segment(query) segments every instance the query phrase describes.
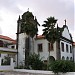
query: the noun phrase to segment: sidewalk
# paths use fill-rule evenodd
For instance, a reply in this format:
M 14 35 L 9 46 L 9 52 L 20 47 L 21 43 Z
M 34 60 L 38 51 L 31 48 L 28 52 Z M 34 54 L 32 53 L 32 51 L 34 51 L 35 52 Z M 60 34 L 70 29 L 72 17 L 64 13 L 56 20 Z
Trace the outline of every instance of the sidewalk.
M 10 72 L 0 72 L 0 75 L 46 75 L 44 74 L 35 74 L 22 72 L 17 72 L 14 71 Z M 54 75 L 52 74 L 47 74 L 50 75 Z

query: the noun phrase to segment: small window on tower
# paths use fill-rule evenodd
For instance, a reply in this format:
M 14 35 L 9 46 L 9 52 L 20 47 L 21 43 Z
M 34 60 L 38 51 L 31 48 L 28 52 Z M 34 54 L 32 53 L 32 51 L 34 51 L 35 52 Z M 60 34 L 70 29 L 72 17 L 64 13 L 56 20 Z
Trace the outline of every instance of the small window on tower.
M 43 51 L 42 44 L 38 44 L 38 51 L 41 52 Z

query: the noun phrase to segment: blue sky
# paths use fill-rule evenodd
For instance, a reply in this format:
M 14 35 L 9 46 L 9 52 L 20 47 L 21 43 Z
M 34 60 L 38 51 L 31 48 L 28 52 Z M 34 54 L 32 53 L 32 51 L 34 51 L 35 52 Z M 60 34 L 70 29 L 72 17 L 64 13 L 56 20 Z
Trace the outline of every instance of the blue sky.
M 61 28 L 63 26 L 65 18 L 67 21 L 67 25 L 71 34 L 72 34 L 74 40 L 75 42 L 75 37 L 74 33 L 75 35 L 74 28 L 74 3 L 75 5 L 74 0 L 0 0 L 0 34 L 8 36 L 14 39 L 16 39 L 17 23 L 18 16 L 21 15 L 28 10 L 29 7 L 29 11 L 33 13 L 34 17 L 35 15 L 36 17 L 37 18 L 39 23 L 42 25 L 44 20 L 50 16 L 54 16 L 57 20 L 58 18 L 58 24 Z M 39 34 L 42 34 L 42 29 L 43 29 L 41 25 L 39 28 Z

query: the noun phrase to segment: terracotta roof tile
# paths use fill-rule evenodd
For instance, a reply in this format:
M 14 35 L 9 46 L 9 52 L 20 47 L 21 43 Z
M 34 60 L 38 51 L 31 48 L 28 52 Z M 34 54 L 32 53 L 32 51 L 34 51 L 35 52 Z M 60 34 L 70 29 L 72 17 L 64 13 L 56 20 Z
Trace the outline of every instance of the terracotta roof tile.
M 7 36 L 0 35 L 0 39 L 3 39 L 11 41 L 14 43 L 16 43 L 16 40 L 14 40 L 11 38 Z
M 37 35 L 37 39 L 41 39 L 45 37 L 42 35 Z
M 16 44 L 16 40 L 15 40 L 11 43 Z
M 75 47 L 75 42 L 73 44 Z

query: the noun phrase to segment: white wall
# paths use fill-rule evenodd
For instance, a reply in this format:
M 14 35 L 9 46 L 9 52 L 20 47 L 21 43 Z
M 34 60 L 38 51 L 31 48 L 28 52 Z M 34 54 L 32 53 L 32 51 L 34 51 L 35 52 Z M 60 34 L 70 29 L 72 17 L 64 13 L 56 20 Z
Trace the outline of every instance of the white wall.
M 43 56 L 43 60 L 47 60 L 48 56 L 49 58 L 48 45 L 48 41 L 45 39 L 37 39 L 39 40 L 35 40 L 34 45 L 35 54 L 36 52 L 38 55 L 38 44 L 41 44 L 42 42 L 43 50 L 44 51 L 40 52 L 40 57 L 42 58 Z M 50 56 L 53 56 L 56 60 L 56 42 L 54 45 L 54 50 L 52 51 L 50 51 Z
M 70 53 L 70 46 L 71 46 L 73 45 L 64 41 L 60 41 L 60 46 L 61 58 L 61 60 L 63 55 L 65 57 L 65 61 L 68 55 L 69 59 L 70 61 L 71 56 L 73 59 L 73 53 Z M 64 52 L 62 51 L 61 46 L 61 42 L 65 43 L 64 44 Z M 69 52 L 66 52 L 66 44 L 68 44 L 68 48 Z
M 48 41 L 45 39 L 35 39 L 34 42 L 34 49 L 35 51 L 34 52 L 38 54 L 38 47 L 37 49 L 38 46 L 37 45 L 41 43 L 43 44 L 43 52 L 40 52 L 40 57 L 42 58 L 43 56 L 43 60 L 47 60 L 48 56 L 49 56 L 48 47 Z M 22 34 L 19 34 L 19 38 L 18 49 L 18 61 L 20 65 L 20 62 L 24 62 L 22 61 L 25 60 L 25 53 L 24 55 L 25 51 L 24 53 L 25 47 L 25 38 L 28 36 L 24 33 L 20 33 Z M 73 54 L 71 52 L 70 54 L 70 46 L 69 48 L 69 53 L 66 52 L 66 44 L 68 44 L 69 47 L 71 44 L 72 47 L 72 44 L 62 41 L 60 41 L 60 51 L 61 49 L 61 42 L 64 42 L 65 47 L 64 45 L 65 49 L 63 50 L 65 50 L 63 53 L 61 50 L 60 54 L 61 52 L 61 59 L 63 55 L 65 58 L 68 56 L 70 60 L 70 56 L 71 57 L 73 58 Z M 71 37 L 70 37 L 68 29 L 65 27 L 63 33 L 62 31 L 62 36 L 70 40 L 71 40 Z M 57 56 L 56 51 L 56 41 L 54 44 L 54 51 L 50 51 L 50 56 L 52 56 L 56 59 L 57 58 L 56 54 Z M 32 40 L 29 41 L 31 41 L 31 45 L 29 46 L 31 46 L 31 50 L 29 51 L 33 52 L 33 49 Z
M 15 49 L 16 49 L 16 44 L 11 44 L 13 45 L 9 45 L 8 48 Z M 11 47 L 14 46 L 14 48 Z
M 74 54 L 74 63 L 75 61 L 75 45 L 73 46 Z
M 18 47 L 18 62 L 19 64 L 23 63 L 23 61 L 25 58 L 25 51 L 24 53 L 25 49 L 25 37 L 24 33 L 20 33 L 22 34 L 19 34 L 19 38 Z
M 70 37 L 68 29 L 65 27 L 63 33 L 62 31 L 62 36 L 70 40 L 71 40 L 71 37 Z
M 25 49 L 26 51 L 25 45 L 25 41 L 26 37 L 28 37 L 25 33 L 21 33 L 20 35 L 19 33 L 19 37 L 18 50 L 18 61 L 19 65 L 22 63 L 25 63 L 25 60 L 24 62 L 25 58 Z M 31 37 L 30 40 L 30 52 L 33 53 L 33 45 Z M 23 64 L 23 65 L 24 65 L 25 64 Z
M 25 38 L 28 36 L 24 33 L 20 33 L 22 34 L 19 34 L 19 38 L 18 49 L 18 62 L 20 66 L 20 63 L 24 63 L 23 59 L 24 61 L 25 59 L 25 53 L 24 55 L 25 51 L 24 53 L 25 47 Z M 35 51 L 34 52 L 38 54 L 38 50 L 37 45 L 41 43 L 43 44 L 43 52 L 40 52 L 40 58 L 43 58 L 43 60 L 47 60 L 48 56 L 49 58 L 48 45 L 48 41 L 45 39 L 43 39 L 39 40 L 41 39 L 37 40 L 34 39 L 34 49 Z M 50 56 L 53 56 L 56 60 L 56 42 L 54 45 L 54 50 L 52 51 L 50 51 Z M 31 50 L 30 51 L 32 54 L 33 50 L 33 46 L 32 39 L 30 40 L 31 42 L 30 46 L 31 44 Z

